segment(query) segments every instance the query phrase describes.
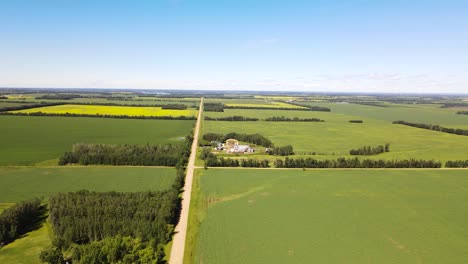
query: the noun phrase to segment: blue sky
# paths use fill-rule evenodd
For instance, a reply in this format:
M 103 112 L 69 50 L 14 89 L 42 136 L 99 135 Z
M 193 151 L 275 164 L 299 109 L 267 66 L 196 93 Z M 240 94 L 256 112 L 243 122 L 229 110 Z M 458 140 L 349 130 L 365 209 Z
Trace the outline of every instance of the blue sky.
M 361 0 L 339 1 L 317 1 L 233 0 L 227 1 L 161 0 L 135 1 L 127 0 L 1 0 L 0 5 L 0 87 L 65 87 L 199 89 L 280 90 L 383 92 L 468 92 L 468 1 L 373 1 Z

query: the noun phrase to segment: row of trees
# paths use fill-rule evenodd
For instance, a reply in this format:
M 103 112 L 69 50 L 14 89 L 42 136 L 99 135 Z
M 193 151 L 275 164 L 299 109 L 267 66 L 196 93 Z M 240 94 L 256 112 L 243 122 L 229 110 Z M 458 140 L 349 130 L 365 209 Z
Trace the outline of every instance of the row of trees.
M 461 103 L 444 103 L 441 107 L 441 108 L 445 108 L 460 107 L 468 107 L 468 103 L 463 103 L 459 102 Z
M 458 111 L 457 114 L 468 115 L 468 111 Z
M 217 118 L 205 116 L 204 120 L 217 121 L 257 121 L 260 119 L 256 118 L 251 118 L 240 116 L 221 117 L 215 117 Z
M 236 139 L 236 140 L 250 143 L 265 147 L 273 147 L 274 145 L 270 140 L 263 136 L 259 134 L 247 134 L 231 132 L 231 133 L 226 134 L 214 133 L 208 133 L 203 135 L 202 139 L 209 142 L 215 141 L 222 142 L 226 141 L 228 139 Z
M 288 110 L 302 110 L 313 111 L 317 111 L 330 112 L 331 110 L 330 108 L 321 106 L 312 106 L 307 104 L 303 104 L 296 102 L 292 101 L 288 101 L 287 103 L 293 105 L 299 106 L 302 107 L 306 107 L 304 108 L 298 108 L 300 109 L 293 108 Z
M 88 165 L 121 165 L 144 166 L 174 166 L 178 163 L 182 149 L 181 145 L 174 145 L 170 144 L 162 145 L 128 145 L 130 144 L 120 145 L 94 144 L 79 143 L 73 145 L 72 151 L 64 153 L 59 159 L 59 165 L 73 164 Z
M 271 155 L 276 155 L 283 156 L 294 155 L 294 151 L 292 146 L 290 145 L 286 145 L 288 146 L 275 147 L 271 149 L 268 150 L 268 154 Z
M 181 104 L 169 104 L 161 106 L 162 109 L 168 109 L 181 110 L 185 110 L 187 109 L 187 105 Z
M 263 119 L 266 121 L 279 122 L 323 122 L 325 121 L 318 118 L 302 118 L 296 117 L 290 118 L 282 116 L 278 116 L 280 117 L 271 117 Z
M 363 123 L 363 120 L 349 120 L 350 123 Z
M 107 118 L 128 119 L 135 119 L 158 120 L 196 120 L 195 116 L 145 116 L 141 115 L 141 116 L 118 115 L 96 114 L 86 114 L 64 113 L 46 113 L 40 111 L 36 112 L 26 113 L 22 113 L 0 112 L 0 115 L 5 115 L 28 116 L 42 116 L 65 117 L 80 117 L 103 118 Z M 37 106 L 27 107 L 30 108 L 34 108 L 39 106 L 35 105 Z M 11 112 L 12 110 L 6 110 Z M 1 111 L 5 111 L 5 110 L 0 110 Z M 18 110 L 20 109 L 13 109 Z M 22 108 L 25 109 L 27 108 Z
M 4 244 L 11 242 L 20 236 L 34 229 L 35 225 L 39 223 L 44 214 L 45 209 L 38 198 L 20 202 L 4 210 L 0 215 L 0 247 Z
M 208 167 L 246 167 L 265 168 L 269 167 L 269 161 L 266 159 L 262 160 L 252 159 L 251 158 L 247 159 L 236 159 L 226 158 L 220 157 L 222 158 L 218 158 L 215 156 L 210 156 L 205 159 L 205 169 Z
M 456 160 L 454 161 L 447 161 L 445 165 L 445 167 L 452 168 L 468 168 L 468 160 Z
M 36 97 L 35 98 L 35 99 L 42 100 L 42 99 L 49 100 L 71 100 L 76 98 L 80 98 L 84 97 L 78 94 L 71 94 L 67 93 L 65 94 L 48 94 Z
M 46 103 L 40 102 L 42 103 L 35 103 L 20 105 L 12 106 L 8 106 L 0 108 L 0 112 L 9 111 L 15 111 L 27 109 L 40 107 L 51 106 L 61 105 L 64 103 Z M 14 114 L 12 113 L 0 113 L 3 114 Z
M 286 157 L 284 160 L 278 159 L 274 162 L 276 168 L 441 168 L 441 162 L 432 160 L 418 160 L 414 159 L 404 160 L 371 160 L 369 159 L 361 160 L 357 158 L 352 158 L 348 159 L 344 158 L 339 158 L 335 160 L 318 160 L 311 158 L 300 158 L 294 159 Z
M 366 146 L 364 146 L 358 149 L 351 149 L 349 153 L 351 154 L 349 155 L 376 155 L 381 153 L 388 152 L 390 151 L 389 147 L 390 145 L 391 144 L 387 143 L 384 145 L 380 145 L 376 147 Z
M 296 117 L 290 118 L 282 116 L 280 117 L 269 117 L 264 119 L 264 121 L 275 122 L 323 122 L 325 121 L 317 118 L 302 118 Z M 258 121 L 261 119 L 257 118 L 252 118 L 241 116 L 218 117 L 211 117 L 205 116 L 204 120 L 217 121 Z
M 449 128 L 443 127 L 439 125 L 426 124 L 418 123 L 414 123 L 403 121 L 394 121 L 393 124 L 400 124 L 419 128 L 437 131 L 453 134 L 468 136 L 468 130 L 460 129 Z

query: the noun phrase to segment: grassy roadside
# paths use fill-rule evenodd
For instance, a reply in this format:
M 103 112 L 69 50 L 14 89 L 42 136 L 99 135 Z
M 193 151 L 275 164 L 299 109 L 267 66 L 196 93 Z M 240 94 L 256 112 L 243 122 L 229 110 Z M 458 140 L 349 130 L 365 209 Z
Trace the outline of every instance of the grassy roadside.
M 185 245 L 184 260 L 184 264 L 191 264 L 195 263 L 195 254 L 197 245 L 198 237 L 199 227 L 201 223 L 205 217 L 206 211 L 206 204 L 203 196 L 200 191 L 200 178 L 203 173 L 203 169 L 195 169 L 194 179 L 193 181 L 190 210 L 189 214 L 188 227 Z

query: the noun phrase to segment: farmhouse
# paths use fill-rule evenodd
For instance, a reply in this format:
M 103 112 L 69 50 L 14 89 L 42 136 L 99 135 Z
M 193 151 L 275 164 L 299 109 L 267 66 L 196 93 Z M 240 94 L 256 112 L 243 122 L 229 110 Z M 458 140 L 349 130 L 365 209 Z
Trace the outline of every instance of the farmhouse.
M 244 153 L 248 152 L 250 153 L 255 152 L 255 149 L 253 148 L 248 145 L 240 145 L 238 141 L 235 139 L 227 139 L 225 145 L 227 153 Z

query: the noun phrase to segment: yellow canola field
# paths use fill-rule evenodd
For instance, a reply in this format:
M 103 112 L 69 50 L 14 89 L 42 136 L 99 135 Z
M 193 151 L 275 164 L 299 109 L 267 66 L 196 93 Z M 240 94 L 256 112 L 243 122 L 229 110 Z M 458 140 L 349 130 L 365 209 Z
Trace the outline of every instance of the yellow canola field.
M 183 110 L 163 109 L 160 107 L 137 107 L 115 106 L 87 105 L 78 105 L 68 104 L 66 105 L 62 105 L 42 107 L 21 110 L 15 111 L 9 111 L 15 113 L 34 113 L 38 112 L 54 114 L 79 114 L 94 115 L 98 114 L 105 115 L 117 115 L 140 116 L 171 116 L 175 117 L 182 116 L 195 116 L 198 110 L 191 109 Z

